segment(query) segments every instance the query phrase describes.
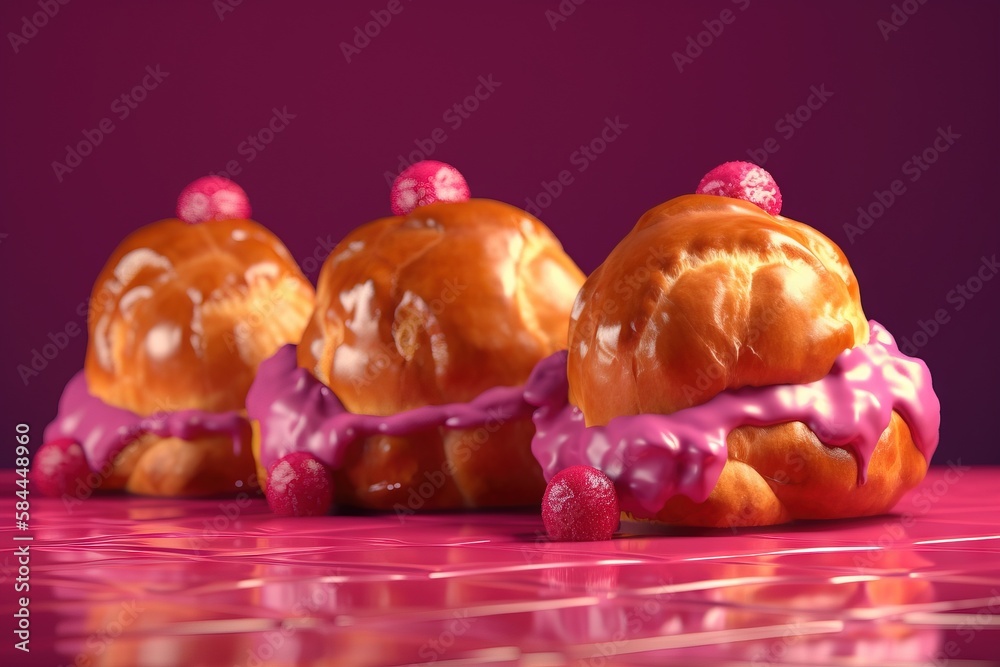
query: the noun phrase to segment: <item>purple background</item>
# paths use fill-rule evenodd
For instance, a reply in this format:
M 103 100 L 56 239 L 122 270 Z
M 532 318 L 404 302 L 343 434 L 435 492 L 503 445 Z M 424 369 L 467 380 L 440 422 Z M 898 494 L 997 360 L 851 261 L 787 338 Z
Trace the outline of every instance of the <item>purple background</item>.
M 722 161 L 745 158 L 772 136 L 780 149 L 765 161 L 782 188 L 785 214 L 821 229 L 845 249 L 860 280 L 865 310 L 901 339 L 942 308 L 949 321 L 918 350 L 931 367 L 943 405 L 942 443 L 935 462 L 1000 463 L 1000 454 L 983 419 L 996 413 L 998 279 L 988 282 L 960 310 L 948 292 L 975 275 L 983 257 L 1000 251 L 995 207 L 1000 110 L 1000 4 L 985 1 L 900 3 L 917 12 L 885 39 L 877 22 L 891 19 L 892 2 L 811 3 L 720 0 L 696 3 L 586 1 L 553 29 L 545 11 L 558 12 L 559 1 L 479 3 L 400 0 L 402 9 L 348 64 L 340 46 L 388 2 L 242 3 L 220 17 L 211 0 L 171 3 L 68 3 L 14 51 L 9 33 L 25 30 L 23 20 L 41 11 L 36 0 L 14 0 L 0 7 L 3 107 L 0 263 L 5 344 L 0 352 L 5 430 L 22 420 L 32 425 L 36 447 L 65 382 L 82 366 L 86 336 L 77 336 L 26 387 L 16 371 L 58 331 L 86 324 L 78 311 L 106 257 L 127 232 L 173 213 L 176 195 L 187 182 L 236 160 L 256 218 L 278 233 L 314 280 L 323 242 L 389 211 L 384 174 L 440 127 L 447 137 L 432 153 L 462 170 L 476 195 L 525 206 L 565 169 L 574 181 L 540 213 L 584 270 L 592 270 L 647 208 L 692 189 L 707 170 Z M 60 183 L 51 166 L 106 117 L 116 128 Z M 898 178 L 907 188 L 868 231 L 850 242 L 843 228 Z M 600 134 L 606 118 L 617 118 L 628 127 L 581 173 L 571 154 Z M 903 163 L 932 145 L 940 126 L 961 135 L 915 183 Z M 444 112 L 476 91 L 478 77 L 491 75 L 501 85 L 455 130 Z M 251 162 L 239 145 L 268 124 L 276 107 L 296 116 Z M 115 99 L 142 82 L 147 65 L 170 73 L 124 120 Z M 834 93 L 792 136 L 777 122 L 808 100 L 813 85 Z M 679 72 L 673 56 L 707 28 L 724 30 Z M 727 8 L 731 24 L 712 23 Z

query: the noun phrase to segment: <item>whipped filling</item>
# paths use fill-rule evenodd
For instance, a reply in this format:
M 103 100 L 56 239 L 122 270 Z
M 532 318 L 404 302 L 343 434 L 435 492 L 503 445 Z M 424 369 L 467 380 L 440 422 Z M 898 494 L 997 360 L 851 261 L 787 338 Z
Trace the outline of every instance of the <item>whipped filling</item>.
M 207 436 L 222 435 L 231 437 L 237 454 L 250 443 L 243 442 L 243 434 L 247 432 L 247 420 L 237 411 L 215 413 L 192 409 L 159 413 L 144 417 L 127 410 L 110 405 L 89 393 L 84 371 L 80 370 L 68 383 L 60 399 L 57 416 L 44 430 L 44 441 L 48 442 L 63 437 L 70 438 L 80 443 L 91 471 L 99 471 L 109 465 L 123 448 L 144 434 L 192 440 Z
M 331 390 L 308 371 L 297 366 L 295 346 L 287 345 L 262 363 L 247 398 L 248 418 L 259 421 L 261 462 L 268 468 L 289 452 L 306 451 L 333 468 L 339 467 L 350 443 L 378 434 L 402 436 L 433 428 L 467 429 L 482 426 L 491 421 L 532 417 L 536 430 L 531 449 L 547 480 L 570 465 L 588 465 L 602 470 L 614 481 L 622 508 L 639 516 L 654 516 L 671 496 L 680 494 L 703 503 L 717 482 L 727 459 L 727 435 L 740 425 L 765 426 L 794 421 L 805 423 L 826 446 L 847 449 L 858 463 L 859 485 L 864 483 L 872 454 L 895 409 L 908 424 L 915 445 L 929 463 L 938 442 L 941 408 L 924 361 L 902 355 L 888 331 L 872 320 L 870 342 L 842 352 L 825 378 L 812 383 L 745 388 L 721 392 L 706 403 L 667 415 L 649 414 L 616 417 L 605 426 L 586 427 L 582 411 L 569 404 L 565 350 L 539 361 L 524 387 L 499 387 L 486 391 L 468 403 L 425 406 L 389 416 L 360 415 L 347 411 Z

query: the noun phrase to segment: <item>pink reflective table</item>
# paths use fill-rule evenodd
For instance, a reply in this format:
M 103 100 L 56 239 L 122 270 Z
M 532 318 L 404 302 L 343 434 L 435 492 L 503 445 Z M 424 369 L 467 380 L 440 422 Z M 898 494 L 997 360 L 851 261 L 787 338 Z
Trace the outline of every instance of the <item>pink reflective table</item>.
M 605 543 L 548 543 L 536 513 L 481 513 L 418 515 L 336 516 L 291 520 L 272 517 L 263 499 L 179 501 L 133 497 L 95 497 L 72 507 L 32 494 L 29 530 L 14 526 L 14 478 L 7 470 L 0 479 L 10 509 L 0 537 L 4 608 L 0 665 L 230 665 L 507 664 L 541 665 L 786 664 L 817 665 L 1000 665 L 1000 468 L 938 468 L 887 517 L 753 530 L 685 530 L 657 536 L 626 535 Z M 18 596 L 30 596 L 30 654 L 15 650 Z M 14 550 L 30 544 L 30 592 L 14 593 L 19 565 Z

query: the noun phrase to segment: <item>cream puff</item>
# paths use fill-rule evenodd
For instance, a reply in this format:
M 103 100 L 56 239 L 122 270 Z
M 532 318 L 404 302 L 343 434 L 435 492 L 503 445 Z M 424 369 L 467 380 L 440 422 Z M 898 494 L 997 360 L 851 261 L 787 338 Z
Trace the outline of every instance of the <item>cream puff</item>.
M 901 353 L 889 333 L 863 312 L 857 280 L 842 250 L 818 230 L 780 215 L 781 193 L 767 171 L 748 163 L 728 163 L 707 174 L 696 194 L 678 197 L 649 210 L 586 281 L 572 309 L 567 355 L 547 360 L 551 382 L 537 404 L 546 408 L 534 418 L 538 432 L 532 447 L 550 482 L 548 493 L 560 506 L 544 508 L 551 535 L 575 539 L 609 537 L 607 514 L 622 510 L 624 519 L 679 525 L 726 527 L 769 525 L 800 519 L 830 519 L 884 514 L 923 478 L 938 442 L 940 407 L 925 363 Z M 614 488 L 615 503 L 585 490 L 602 477 Z
M 286 347 L 264 364 L 247 402 L 258 432 L 258 457 L 274 510 L 294 514 L 325 512 L 332 501 L 338 505 L 411 513 L 417 510 L 531 505 L 538 503 L 546 484 L 529 448 L 534 431 L 530 406 L 500 406 L 496 398 L 524 383 L 538 362 L 566 346 L 571 307 L 584 277 L 549 229 L 535 217 L 513 206 L 489 199 L 470 199 L 467 183 L 451 165 L 427 160 L 404 170 L 393 187 L 391 201 L 395 216 L 376 220 L 351 231 L 329 254 L 318 279 L 317 302 L 300 344 Z
M 162 496 L 200 496 L 244 491 L 256 485 L 249 424 L 244 415 L 244 399 L 260 363 L 284 344 L 298 342 L 313 310 L 314 290 L 280 239 L 252 219 L 244 192 L 233 183 L 216 176 L 194 182 L 180 196 L 177 218 L 148 224 L 126 237 L 109 258 L 94 284 L 88 317 L 88 344 L 84 369 L 69 382 L 60 401 L 58 415 L 45 431 L 46 443 L 36 455 L 33 467 L 40 489 L 54 495 L 86 496 L 96 488 Z

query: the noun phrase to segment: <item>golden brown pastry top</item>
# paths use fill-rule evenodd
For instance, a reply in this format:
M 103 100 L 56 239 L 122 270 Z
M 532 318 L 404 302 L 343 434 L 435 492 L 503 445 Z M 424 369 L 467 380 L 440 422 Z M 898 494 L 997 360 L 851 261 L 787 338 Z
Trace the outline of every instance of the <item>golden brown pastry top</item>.
M 250 220 L 231 220 L 189 224 L 172 218 L 145 226 L 129 235 L 114 251 L 94 284 L 88 317 L 89 339 L 85 368 L 89 391 L 106 402 L 141 414 L 190 408 L 212 411 L 241 409 L 258 364 L 283 344 L 298 341 L 314 303 L 314 291 L 283 244 L 269 230 Z
M 493 200 L 475 199 L 464 202 L 438 203 L 420 207 L 408 215 L 379 219 L 356 229 L 339 243 L 323 266 L 318 283 L 316 310 L 299 345 L 299 363 L 329 386 L 352 412 L 386 415 L 423 405 L 469 400 L 490 387 L 523 384 L 537 360 L 565 346 L 569 311 L 584 277 L 549 230 L 539 220 L 519 209 Z
M 827 375 L 838 353 L 868 340 L 868 323 L 861 307 L 858 283 L 841 249 L 817 230 L 788 218 L 770 215 L 753 204 L 730 198 L 707 195 L 685 195 L 649 210 L 585 283 L 574 306 L 569 335 L 568 375 L 571 401 L 585 413 L 587 424 L 605 424 L 618 414 L 667 413 L 705 402 L 723 390 L 749 386 L 812 382 Z

